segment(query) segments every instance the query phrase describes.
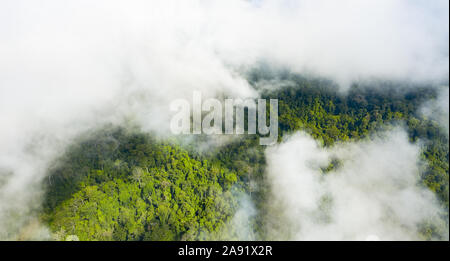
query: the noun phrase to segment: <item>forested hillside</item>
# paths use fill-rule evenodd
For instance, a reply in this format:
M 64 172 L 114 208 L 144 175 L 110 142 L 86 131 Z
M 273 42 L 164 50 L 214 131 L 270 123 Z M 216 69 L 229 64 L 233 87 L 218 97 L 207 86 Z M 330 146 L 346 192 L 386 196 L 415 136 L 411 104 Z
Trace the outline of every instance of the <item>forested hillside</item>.
M 258 211 L 251 225 L 260 239 L 267 239 L 264 228 L 265 202 L 269 188 L 265 182 L 265 167 L 264 146 L 259 146 L 257 136 L 247 136 L 234 142 L 202 152 L 173 141 L 159 141 L 150 134 L 121 127 L 110 126 L 82 136 L 56 161 L 45 182 L 47 191 L 42 219 L 49 224 L 55 239 L 106 240 L 196 240 L 221 238 L 222 233 L 238 208 L 240 195 L 248 194 Z M 407 129 L 411 142 L 424 142 L 423 157 L 427 163 L 421 173 L 423 184 L 436 193 L 447 214 L 444 218 L 448 229 L 449 184 L 448 167 L 449 154 L 447 133 L 434 121 L 420 115 L 420 109 L 426 101 L 436 98 L 436 91 L 428 86 L 407 88 L 390 83 L 385 85 L 383 89 L 355 85 L 346 93 L 337 92 L 332 83 L 321 79 L 308 79 L 289 74 L 275 80 L 286 82 L 286 86 L 277 90 L 263 91 L 263 97 L 279 99 L 279 140 L 297 130 L 305 130 L 324 146 L 331 147 L 337 142 L 353 141 L 368 138 L 376 131 L 390 128 L 395 125 L 403 126 Z M 249 79 L 257 87 L 259 83 L 270 80 L 254 72 Z M 432 236 L 434 227 L 424 232 L 424 238 Z M 335 168 L 340 162 L 333 162 L 327 169 Z
M 47 202 L 48 221 L 55 234 L 56 239 L 65 239 L 67 235 L 75 235 L 81 240 L 193 240 L 211 236 L 219 230 L 233 212 L 237 204 L 234 195 L 239 192 L 240 183 L 234 173 L 217 164 L 212 164 L 197 157 L 191 157 L 182 149 L 175 145 L 166 144 L 153 140 L 150 135 L 131 133 L 119 128 L 112 130 L 99 132 L 71 148 L 59 166 L 53 170 L 49 180 Z

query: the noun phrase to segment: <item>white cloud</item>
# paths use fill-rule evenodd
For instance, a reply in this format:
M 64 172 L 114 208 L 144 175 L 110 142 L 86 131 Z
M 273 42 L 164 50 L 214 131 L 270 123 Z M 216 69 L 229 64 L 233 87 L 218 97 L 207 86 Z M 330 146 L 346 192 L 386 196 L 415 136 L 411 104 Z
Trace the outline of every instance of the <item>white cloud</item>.
M 438 90 L 438 94 L 436 99 L 427 102 L 421 107 L 419 112 L 424 116 L 437 122 L 445 131 L 448 136 L 449 134 L 449 86 L 443 86 Z
M 0 2 L 0 127 L 0 168 L 14 175 L 4 179 L 0 195 L 0 213 L 32 208 L 39 191 L 34 189 L 45 174 L 45 168 L 51 158 L 62 151 L 71 138 L 85 130 L 108 122 L 119 123 L 131 118 L 148 130 L 154 130 L 164 134 L 169 128 L 169 102 L 176 98 L 190 98 L 193 90 L 200 90 L 206 96 L 214 96 L 221 93 L 242 97 L 257 95 L 237 71 L 262 60 L 287 67 L 298 72 L 309 72 L 332 78 L 344 85 L 361 77 L 448 81 L 448 1 L 358 1 L 354 0 L 338 1 L 217 1 L 138 0 L 134 1 L 102 0 L 96 1 L 80 0 L 74 1 L 45 0 L 41 1 L 5 0 Z M 18 204 L 10 201 L 15 197 L 22 198 Z M 30 144 L 38 146 L 33 153 L 29 148 Z M 0 228 L 6 228 L 0 214 Z
M 420 148 L 416 145 L 409 143 L 406 132 L 396 129 L 372 140 L 337 145 L 332 148 L 323 148 L 307 134 L 297 133 L 278 146 L 268 149 L 266 154 L 268 165 L 267 173 L 272 192 L 272 200 L 268 203 L 274 206 L 281 206 L 282 225 L 291 228 L 290 235 L 283 234 L 277 227 L 277 221 L 272 221 L 272 228 L 268 238 L 275 238 L 301 240 L 372 240 L 376 238 L 382 240 L 422 240 L 418 230 L 423 221 L 439 222 L 439 215 L 443 213 L 433 193 L 420 184 Z M 321 167 L 326 167 L 333 158 L 339 159 L 341 165 L 326 174 L 321 174 Z M 443 237 L 448 239 L 448 228 Z

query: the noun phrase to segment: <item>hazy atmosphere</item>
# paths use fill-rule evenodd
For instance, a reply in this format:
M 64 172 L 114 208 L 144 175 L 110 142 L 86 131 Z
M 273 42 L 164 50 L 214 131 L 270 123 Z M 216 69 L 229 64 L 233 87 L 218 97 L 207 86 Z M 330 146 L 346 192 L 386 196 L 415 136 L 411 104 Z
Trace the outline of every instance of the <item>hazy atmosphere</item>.
M 177 240 L 227 239 L 248 240 L 422 240 L 448 240 L 449 28 L 449 2 L 417 0 L 345 0 L 341 1 L 275 0 L 180 1 L 170 0 L 130 1 L 44 0 L 40 1 L 4 0 L 0 2 L 0 240 L 53 240 L 58 231 L 87 240 L 58 221 L 77 194 L 82 192 L 86 184 L 107 190 L 100 181 L 86 181 L 48 211 L 46 192 L 48 186 L 53 186 L 50 171 L 67 163 L 59 158 L 79 154 L 67 152 L 84 137 L 106 125 L 135 130 L 163 141 L 180 138 L 170 134 L 170 102 L 181 97 L 191 102 L 193 91 L 200 91 L 204 97 L 271 98 L 280 100 L 280 131 L 278 145 L 237 148 L 246 156 L 215 156 L 220 155 L 241 155 L 236 152 L 222 153 L 247 137 L 208 137 L 199 142 L 188 135 L 181 138 L 181 149 L 194 161 L 202 162 L 195 153 L 206 155 L 211 165 L 238 177 L 221 182 L 215 207 L 231 203 L 235 208 L 213 229 L 203 229 L 186 221 L 183 226 L 175 224 L 170 214 L 166 221 L 154 200 L 144 219 L 180 234 L 170 238 Z M 292 85 L 325 92 L 319 97 L 338 97 L 331 102 L 320 102 L 321 110 L 314 106 L 314 98 L 304 100 L 312 107 L 302 108 L 292 97 L 302 96 L 282 93 Z M 121 152 L 107 159 L 117 165 L 127 162 L 130 173 L 170 171 L 161 167 L 133 163 Z M 335 109 L 355 97 L 357 109 Z M 126 238 L 148 239 L 129 227 Z M 322 79 L 331 82 L 326 90 L 313 86 Z M 113 226 L 100 233 L 117 235 L 118 228 Z M 390 101 L 392 88 L 399 93 L 400 100 Z M 259 76 L 266 66 L 273 76 Z M 352 94 L 354 85 L 361 86 L 361 94 Z M 341 124 L 340 117 L 348 114 L 348 124 Z M 139 175 L 136 179 L 143 192 L 145 185 Z M 149 239 L 162 240 L 150 230 Z M 364 132 L 355 134 L 359 129 L 352 125 L 365 126 Z M 123 144 L 117 136 L 107 134 L 119 144 Z M 299 81 L 294 75 L 305 77 L 307 84 Z M 378 99 L 373 106 L 370 99 L 372 93 Z M 101 167 L 81 166 L 97 172 Z M 312 116 L 298 116 L 313 110 Z M 443 173 L 428 179 L 427 174 Z M 421 228 L 425 224 L 432 224 L 428 230 Z M 323 171 L 333 161 L 335 166 Z M 239 231 L 229 236 L 225 231 Z M 234 187 L 244 190 L 233 193 Z M 371 90 L 366 96 L 364 86 Z M 369 116 L 361 113 L 366 108 Z

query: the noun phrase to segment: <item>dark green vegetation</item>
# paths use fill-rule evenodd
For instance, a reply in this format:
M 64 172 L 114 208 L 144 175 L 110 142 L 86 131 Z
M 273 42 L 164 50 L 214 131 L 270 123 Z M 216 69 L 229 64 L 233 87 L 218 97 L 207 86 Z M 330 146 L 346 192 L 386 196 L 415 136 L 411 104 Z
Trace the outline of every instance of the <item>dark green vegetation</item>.
M 77 235 L 80 240 L 192 240 L 213 237 L 232 214 L 237 205 L 233 193 L 239 193 L 239 183 L 236 174 L 217 164 L 211 164 L 206 160 L 202 160 L 197 157 L 190 157 L 187 152 L 174 145 L 165 144 L 154 140 L 147 134 L 128 133 L 121 128 L 108 131 L 101 131 L 72 147 L 53 171 L 48 181 L 47 208 L 47 218 L 58 239 L 63 239 L 68 235 Z
M 57 239 L 63 239 L 68 235 L 77 235 L 80 240 L 184 240 L 217 239 L 237 208 L 239 193 L 244 192 L 250 196 L 260 214 L 256 216 L 253 224 L 258 238 L 266 239 L 263 223 L 264 204 L 268 189 L 264 180 L 264 146 L 259 146 L 257 136 L 247 136 L 236 142 L 202 153 L 168 142 L 157 141 L 148 134 L 117 128 L 106 128 L 79 140 L 56 163 L 46 181 L 47 189 L 43 219 L 48 222 Z M 288 86 L 275 91 L 263 91 L 265 98 L 279 98 L 279 141 L 285 135 L 297 130 L 305 130 L 325 146 L 330 146 L 339 141 L 358 140 L 368 136 L 375 131 L 399 124 L 405 126 L 412 142 L 424 141 L 423 157 L 427 163 L 422 174 L 423 184 L 435 192 L 448 214 L 448 162 L 449 158 L 448 137 L 436 122 L 421 117 L 418 113 L 423 103 L 436 97 L 434 89 L 417 87 L 404 90 L 394 83 L 384 83 L 382 89 L 354 85 L 346 95 L 336 92 L 329 81 L 318 79 L 308 79 L 285 73 L 275 79 L 265 73 L 252 73 L 249 78 L 253 84 L 274 80 L 286 82 Z
M 384 86 L 384 90 L 380 91 L 364 87 L 354 86 L 347 95 L 340 95 L 335 92 L 327 91 L 326 82 L 318 80 L 312 82 L 300 79 L 294 79 L 300 87 L 291 87 L 267 96 L 275 95 L 280 98 L 280 123 L 281 137 L 284 133 L 300 129 L 305 129 L 315 138 L 323 142 L 324 146 L 331 146 L 337 141 L 357 140 L 365 137 L 375 131 L 389 128 L 389 125 L 404 125 L 408 132 L 411 142 L 423 141 L 425 145 L 423 156 L 427 162 L 426 169 L 423 174 L 424 184 L 437 194 L 448 212 L 449 178 L 448 174 L 449 148 L 448 134 L 441 128 L 437 122 L 424 118 L 417 114 L 425 101 L 436 98 L 437 93 L 429 88 L 417 88 L 408 92 L 395 89 L 396 86 Z

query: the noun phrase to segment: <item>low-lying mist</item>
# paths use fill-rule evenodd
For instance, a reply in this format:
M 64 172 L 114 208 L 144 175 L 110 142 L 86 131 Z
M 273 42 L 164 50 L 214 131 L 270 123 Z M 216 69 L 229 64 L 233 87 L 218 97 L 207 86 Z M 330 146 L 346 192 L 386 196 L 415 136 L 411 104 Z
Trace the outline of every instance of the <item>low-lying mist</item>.
M 285 67 L 296 73 L 329 78 L 337 83 L 338 88 L 345 90 L 356 80 L 379 79 L 448 85 L 449 62 L 448 57 L 448 1 L 366 1 L 350 0 L 340 1 L 270 0 L 190 1 L 160 0 L 110 1 L 4 0 L 0 4 L 0 239 L 43 239 L 49 236 L 45 226 L 41 227 L 37 219 L 43 193 L 41 184 L 51 163 L 80 134 L 105 124 L 138 125 L 145 131 L 153 131 L 164 137 L 169 136 L 170 102 L 177 98 L 191 99 L 194 89 L 206 96 L 255 97 L 259 94 L 245 77 L 245 73 L 261 61 L 276 67 Z M 342 148 L 351 160 L 359 159 L 361 166 L 355 163 L 336 171 L 336 178 L 326 178 L 325 184 L 315 181 L 315 172 L 302 164 L 309 159 L 324 160 L 332 153 L 314 146 L 309 138 L 301 137 L 268 150 L 268 158 L 277 157 L 285 163 L 283 172 L 271 163 L 269 174 L 279 172 L 282 179 L 274 182 L 274 190 L 286 179 L 292 178 L 288 185 L 295 186 L 274 198 L 292 206 L 292 213 L 286 213 L 287 221 L 296 228 L 294 239 L 325 238 L 325 233 L 337 239 L 361 239 L 373 234 L 381 239 L 416 238 L 400 229 L 387 232 L 387 226 L 411 226 L 420 221 L 421 216 L 413 218 L 408 215 L 416 211 L 425 214 L 433 211 L 434 204 L 421 206 L 432 201 L 429 194 L 413 186 L 416 163 L 416 148 L 402 141 L 401 134 L 391 142 L 400 142 L 396 148 L 377 140 L 374 144 L 346 145 Z M 352 202 L 363 209 L 370 209 L 374 214 L 354 213 L 354 219 L 345 220 L 352 204 L 340 206 L 345 199 L 363 195 L 348 182 L 367 184 L 379 181 L 378 174 L 395 183 L 374 191 L 375 199 L 361 198 Z M 311 216 L 318 200 L 326 192 L 336 196 L 332 223 L 318 227 Z M 288 151 L 296 139 L 311 145 L 312 152 L 304 152 L 305 158 L 292 158 Z M 387 218 L 386 211 L 394 204 L 402 205 L 406 193 L 414 198 L 418 206 L 400 208 Z M 380 147 L 406 153 L 395 164 L 379 152 Z M 297 168 L 304 168 L 307 183 L 297 184 L 302 177 L 291 177 Z M 296 185 L 304 188 L 301 199 L 291 198 Z M 424 110 L 424 114 L 442 107 L 432 102 Z M 355 154 L 358 146 L 368 147 L 369 154 Z M 398 191 L 397 181 L 407 182 L 409 187 Z M 448 88 L 445 97 L 436 101 L 448 106 Z M 281 83 L 273 82 L 266 88 L 277 88 Z M 355 225 L 345 235 L 349 220 Z M 372 156 L 378 170 L 370 168 Z M 343 184 L 342 194 L 337 195 L 338 185 Z M 355 174 L 363 166 L 367 173 Z M 406 172 L 405 176 L 395 177 L 398 172 Z M 381 222 L 376 218 L 393 219 Z M 294 218 L 297 213 L 305 219 Z M 307 232 L 305 226 L 316 231 Z M 271 155 L 278 150 L 281 155 Z M 387 202 L 391 195 L 394 201 Z
M 420 182 L 420 173 L 425 163 L 420 156 L 420 146 L 410 143 L 406 132 L 400 127 L 386 132 L 379 133 L 374 138 L 356 142 L 339 144 L 331 148 L 322 148 L 315 139 L 302 132 L 294 134 L 282 143 L 266 150 L 268 164 L 267 173 L 272 192 L 271 203 L 273 215 L 269 214 L 268 222 L 269 238 L 289 240 L 423 240 L 422 232 L 426 230 L 427 226 L 439 224 L 439 235 L 433 235 L 433 239 L 448 240 L 448 223 L 444 222 L 448 217 L 434 194 Z M 324 174 L 322 168 L 328 166 L 334 159 L 336 166 Z

